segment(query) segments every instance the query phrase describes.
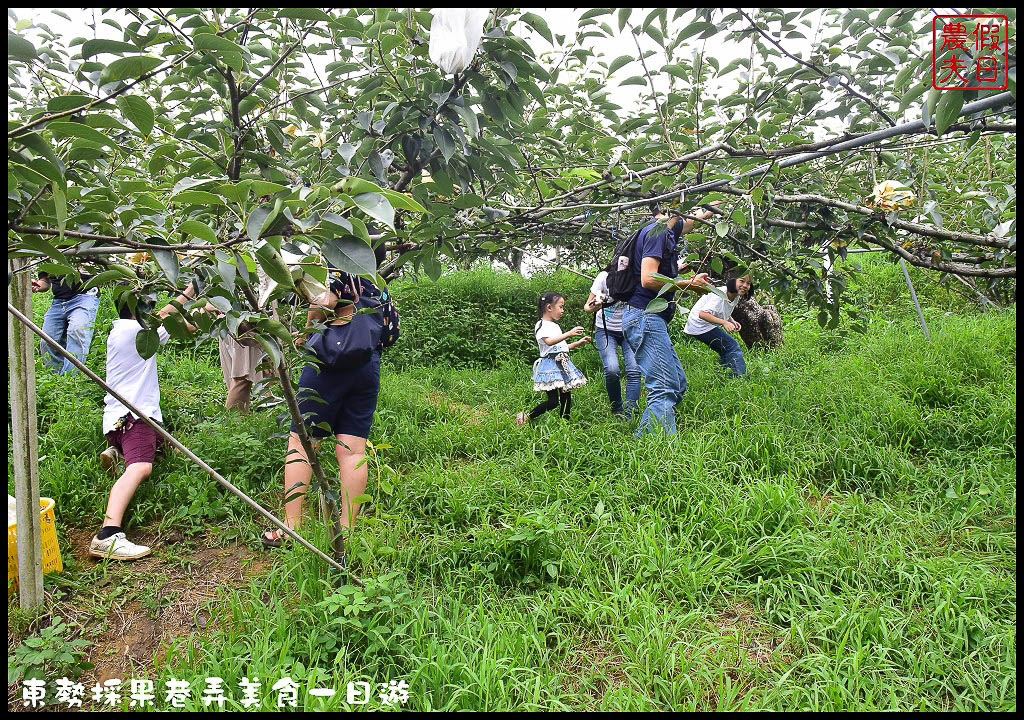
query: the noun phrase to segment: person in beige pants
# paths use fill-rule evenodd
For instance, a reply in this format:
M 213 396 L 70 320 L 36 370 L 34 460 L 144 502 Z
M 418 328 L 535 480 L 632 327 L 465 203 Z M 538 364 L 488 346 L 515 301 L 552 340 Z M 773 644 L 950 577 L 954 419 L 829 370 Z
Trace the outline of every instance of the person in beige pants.
M 249 412 L 251 404 L 251 395 L 253 384 L 274 374 L 271 370 L 257 370 L 265 355 L 265 350 L 254 340 L 246 340 L 240 341 L 232 335 L 226 335 L 219 342 L 220 365 L 227 390 L 225 409 L 235 409 L 244 414 Z M 258 268 L 257 273 L 258 282 L 257 291 L 261 304 L 266 301 L 266 297 L 272 289 L 270 279 Z M 276 302 L 273 316 L 276 316 Z
M 220 340 L 219 347 L 221 368 L 227 389 L 225 408 L 238 410 L 243 413 L 248 413 L 250 409 L 252 388 L 254 383 L 267 377 L 271 374 L 257 369 L 266 352 L 254 341 L 241 342 L 229 335 Z

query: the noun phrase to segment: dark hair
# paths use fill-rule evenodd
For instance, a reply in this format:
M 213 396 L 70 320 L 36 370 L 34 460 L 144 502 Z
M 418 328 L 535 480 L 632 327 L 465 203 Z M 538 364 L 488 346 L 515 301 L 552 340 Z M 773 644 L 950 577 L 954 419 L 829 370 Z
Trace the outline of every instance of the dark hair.
M 122 293 L 117 299 L 115 303 L 119 318 L 123 320 L 130 320 L 135 318 L 134 314 L 130 308 L 128 300 L 130 296 L 128 293 Z
M 547 307 L 555 303 L 564 296 L 554 291 L 548 291 L 541 294 L 538 303 L 538 321 L 534 329 L 539 329 L 540 323 L 542 320 Z
M 653 216 L 657 216 L 661 211 L 660 204 L 656 201 L 651 201 L 648 205 L 650 211 Z
M 375 258 L 378 271 L 385 262 L 386 258 L 386 249 L 384 240 L 382 238 L 378 245 L 374 249 Z

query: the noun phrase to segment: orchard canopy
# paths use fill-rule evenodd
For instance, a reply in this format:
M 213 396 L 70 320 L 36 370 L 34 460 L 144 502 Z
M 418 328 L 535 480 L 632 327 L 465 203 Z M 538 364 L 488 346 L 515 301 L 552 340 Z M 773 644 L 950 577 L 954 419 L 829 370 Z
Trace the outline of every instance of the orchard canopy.
M 11 13 L 9 18 L 8 253 L 29 259 L 28 269 L 77 274 L 87 263 L 95 283 L 141 298 L 195 281 L 203 298 L 226 313 L 218 319 L 194 314 L 203 334 L 237 333 L 244 320 L 276 358 L 292 341 L 287 329 L 264 311 L 271 299 L 324 282 L 327 261 L 343 269 L 372 276 L 376 245 L 388 250 L 380 278 L 418 271 L 436 279 L 445 268 L 486 258 L 515 265 L 525 252 L 556 253 L 560 263 L 593 268 L 608 262 L 615 241 L 641 222 L 651 198 L 684 215 L 699 204 L 721 199 L 718 218 L 698 222 L 685 240 L 693 261 L 719 274 L 727 267 L 747 266 L 762 290 L 817 307 L 821 323 L 839 322 L 848 249 L 875 248 L 954 280 L 975 295 L 1003 303 L 1015 298 L 1015 67 L 1007 91 L 932 90 L 932 10 L 596 9 L 575 12 L 569 33 L 545 11 L 487 10 L 469 63 L 447 73 L 430 59 L 431 27 L 437 12 L 412 9 L 206 9 L 53 11 L 75 37 Z M 255 291 L 257 267 L 278 284 L 267 298 Z M 162 321 L 173 335 L 188 336 L 174 313 Z M 895 202 L 873 191 L 886 180 L 896 184 Z M 139 343 L 155 349 L 154 317 Z M 1015 63 L 1015 36 L 1011 30 L 1009 56 Z

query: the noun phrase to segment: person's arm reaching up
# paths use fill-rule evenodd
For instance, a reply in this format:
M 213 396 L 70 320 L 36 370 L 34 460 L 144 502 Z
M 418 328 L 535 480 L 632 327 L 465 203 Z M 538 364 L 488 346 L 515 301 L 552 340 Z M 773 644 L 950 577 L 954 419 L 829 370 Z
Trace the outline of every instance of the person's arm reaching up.
M 176 297 L 174 302 L 170 302 L 158 311 L 158 316 L 162 319 L 173 313 L 179 313 L 178 308 L 175 303 L 183 306 L 186 301 L 193 299 L 194 295 L 193 287 L 190 283 L 183 292 Z M 194 332 L 196 327 L 190 323 L 183 314 L 182 320 L 189 332 Z

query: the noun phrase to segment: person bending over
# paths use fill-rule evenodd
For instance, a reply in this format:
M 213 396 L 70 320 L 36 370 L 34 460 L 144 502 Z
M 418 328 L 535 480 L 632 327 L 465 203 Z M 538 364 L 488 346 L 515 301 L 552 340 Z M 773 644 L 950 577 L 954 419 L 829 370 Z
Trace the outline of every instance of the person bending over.
M 109 446 L 100 456 L 100 463 L 114 476 L 121 456 L 126 466 L 111 488 L 102 527 L 90 542 L 89 555 L 112 560 L 135 560 L 149 555 L 152 548 L 129 541 L 122 527 L 124 513 L 139 485 L 151 475 L 155 453 L 160 440 L 155 430 L 109 393 L 105 396 L 102 429 Z M 127 294 L 122 294 L 116 303 L 119 319 L 114 322 L 107 340 L 106 383 L 154 421 L 162 422 L 156 354 L 144 360 L 136 350 L 136 337 L 143 328 L 129 307 Z M 193 295 L 191 287 L 177 297 L 177 304 L 184 304 Z M 172 303 L 157 312 L 161 318 L 178 311 Z M 170 336 L 162 325 L 157 330 L 161 346 Z M 195 328 L 186 323 L 190 331 Z
M 85 283 L 90 279 L 90 275 L 82 275 L 79 283 L 66 282 L 63 275 L 52 276 L 40 271 L 38 279 L 31 282 L 33 293 L 52 290 L 53 300 L 44 317 L 43 328 L 44 332 L 63 346 L 82 363 L 86 361 L 93 337 L 96 317 L 100 302 L 98 288 L 82 289 Z M 64 358 L 44 340 L 40 339 L 40 347 L 45 366 L 61 375 L 67 375 L 77 370 L 72 363 Z
M 690 231 L 694 220 L 669 217 L 652 204 L 653 220 L 638 234 L 629 264 L 636 280 L 636 286 L 624 312 L 622 325 L 625 338 L 632 349 L 648 390 L 647 408 L 641 419 L 637 433 L 640 438 L 654 429 L 658 422 L 667 435 L 676 435 L 675 406 L 681 401 L 687 387 L 686 375 L 669 334 L 669 323 L 676 312 L 674 296 L 677 290 L 690 290 L 708 285 L 706 273 L 702 273 L 686 280 L 675 280 L 679 273 L 678 242 L 680 237 Z M 648 312 L 648 305 L 659 298 L 668 301 L 667 307 L 657 312 Z M 666 281 L 655 278 L 656 273 L 671 279 L 672 289 L 659 296 L 659 292 Z M 702 220 L 712 216 L 712 210 L 698 211 Z
M 701 297 L 691 310 L 684 331 L 688 336 L 709 346 L 718 354 L 721 365 L 728 369 L 733 377 L 740 377 L 746 374 L 745 358 L 738 342 L 728 334 L 740 332 L 741 324 L 731 319 L 733 311 L 741 299 L 749 293 L 751 286 L 749 275 L 728 279 L 726 287 L 718 288 L 726 297 L 710 292 Z

